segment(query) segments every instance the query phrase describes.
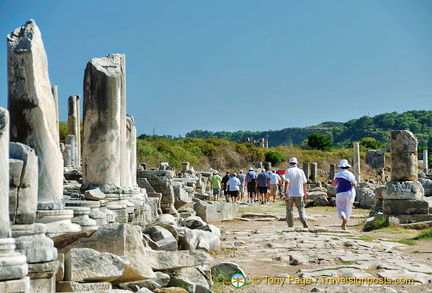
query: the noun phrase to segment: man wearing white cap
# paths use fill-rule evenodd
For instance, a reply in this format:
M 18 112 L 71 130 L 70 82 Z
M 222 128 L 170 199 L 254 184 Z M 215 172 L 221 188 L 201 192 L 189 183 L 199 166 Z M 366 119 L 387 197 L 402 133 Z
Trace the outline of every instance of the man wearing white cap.
M 294 203 L 298 209 L 300 220 L 304 228 L 308 228 L 304 206 L 305 206 L 304 202 L 307 198 L 306 193 L 306 187 L 307 179 L 303 170 L 299 169 L 297 166 L 298 163 L 297 158 L 293 157 L 289 159 L 290 167 L 286 171 L 284 192 L 286 203 L 286 220 L 289 227 L 293 227 L 294 223 L 293 210 Z
M 354 174 L 348 170 L 351 166 L 346 159 L 342 159 L 338 166 L 342 169 L 336 173 L 332 185 L 336 187 L 336 206 L 339 218 L 342 219 L 342 224 L 341 228 L 345 231 L 349 219 L 351 214 L 353 204 L 356 195 L 354 187 L 356 186 L 357 182 L 356 182 Z

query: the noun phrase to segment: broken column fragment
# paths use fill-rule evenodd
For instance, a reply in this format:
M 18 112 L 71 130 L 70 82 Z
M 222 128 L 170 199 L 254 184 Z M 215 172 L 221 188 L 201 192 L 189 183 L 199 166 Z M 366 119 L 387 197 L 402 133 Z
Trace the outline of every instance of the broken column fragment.
M 38 191 L 38 209 L 44 210 L 49 209 L 63 209 L 62 201 L 63 195 L 63 161 L 59 145 L 59 134 L 57 124 L 57 111 L 48 74 L 48 63 L 40 31 L 33 20 L 28 20 L 26 24 L 8 35 L 7 39 L 8 47 L 8 106 L 10 114 L 10 140 L 14 142 L 20 142 L 29 146 L 35 150 L 39 162 Z
M 121 192 L 121 172 L 122 154 L 125 150 L 121 148 L 121 135 L 126 132 L 126 123 L 122 123 L 123 119 L 121 116 L 124 111 L 122 102 L 125 84 L 125 56 L 121 54 L 110 54 L 109 56 L 101 58 L 95 58 L 89 61 L 85 70 L 84 83 L 84 99 L 83 103 L 84 107 L 83 120 L 84 125 L 83 134 L 82 152 L 83 190 L 95 188 L 99 187 L 104 193 L 117 193 Z
M 403 214 L 428 214 L 429 208 L 429 204 L 424 198 L 424 189 L 418 180 L 417 153 L 417 140 L 414 135 L 410 131 L 402 130 L 395 130 L 391 132 L 390 146 L 391 156 L 391 181 L 387 182 L 383 194 L 383 210 L 385 213 L 398 215 Z

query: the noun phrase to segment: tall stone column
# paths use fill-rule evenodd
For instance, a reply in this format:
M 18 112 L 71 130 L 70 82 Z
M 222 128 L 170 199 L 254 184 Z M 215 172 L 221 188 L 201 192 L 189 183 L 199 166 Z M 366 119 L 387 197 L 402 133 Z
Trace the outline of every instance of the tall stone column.
M 424 150 L 423 153 L 423 171 L 427 174 L 429 173 L 428 162 L 428 150 Z
M 57 129 L 59 132 L 59 120 L 58 103 L 58 86 L 54 85 L 51 88 L 55 105 L 56 115 L 56 121 Z
M 354 156 L 353 160 L 354 166 L 354 174 L 357 182 L 359 183 L 361 182 L 360 163 L 360 152 L 359 143 L 353 143 Z
M 76 143 L 76 139 L 75 135 L 67 135 L 65 138 L 65 149 L 64 154 L 65 154 L 64 158 L 65 162 L 64 166 L 66 167 L 70 166 L 75 167 L 79 166 L 78 159 L 78 148 Z
M 316 183 L 318 174 L 318 163 L 314 162 L 312 163 L 310 163 L 310 180 L 315 183 Z
M 336 164 L 330 164 L 329 175 L 329 179 L 332 180 L 333 180 L 336 172 Z
M 71 146 L 76 149 L 72 151 L 76 153 L 76 161 L 73 167 L 81 167 L 81 145 L 80 122 L 80 107 L 79 103 L 80 97 L 79 95 L 71 95 L 68 99 L 68 135 L 75 135 L 75 141 L 74 146 Z
M 99 187 L 104 193 L 117 193 L 121 192 L 121 167 L 125 169 L 128 165 L 121 163 L 125 160 L 125 148 L 121 147 L 126 143 L 126 139 L 122 140 L 123 135 L 126 135 L 126 115 L 122 116 L 125 111 L 122 107 L 125 107 L 125 98 L 124 94 L 125 80 L 124 72 L 125 56 L 121 54 L 110 54 L 109 56 L 101 58 L 95 58 L 89 61 L 85 70 L 84 81 L 83 121 L 84 125 L 83 133 L 82 154 L 82 172 L 83 180 L 82 189 L 84 190 Z
M 44 210 L 63 209 L 63 161 L 59 146 L 59 135 L 57 123 L 57 111 L 48 74 L 48 63 L 40 31 L 33 20 L 28 20 L 26 24 L 8 35 L 7 39 L 8 47 L 8 105 L 11 123 L 10 136 L 11 141 L 24 143 L 34 149 L 38 158 L 39 168 L 38 181 L 38 210 Z
M 311 164 L 307 162 L 304 162 L 302 166 L 302 168 L 304 172 L 307 179 L 309 180 L 311 175 Z
M 133 116 L 127 114 L 127 157 L 128 162 L 127 166 L 129 166 L 128 173 L 126 177 L 129 181 L 127 186 L 129 186 L 133 189 L 138 189 L 137 180 L 137 164 L 136 141 L 136 125 Z
M 121 74 L 120 100 L 120 151 L 120 186 L 123 188 L 127 188 L 128 176 L 130 176 L 129 167 L 130 162 L 127 157 L 127 151 L 126 151 L 128 147 L 127 142 L 127 125 L 126 102 L 126 58 L 124 54 L 115 54 L 118 55 L 120 64 L 119 69 Z

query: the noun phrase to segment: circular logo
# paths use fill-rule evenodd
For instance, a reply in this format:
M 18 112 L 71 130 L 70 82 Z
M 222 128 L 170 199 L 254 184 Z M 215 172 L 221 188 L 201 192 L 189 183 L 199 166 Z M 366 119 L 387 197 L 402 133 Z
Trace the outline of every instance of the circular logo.
M 231 284 L 236 288 L 240 288 L 245 285 L 246 280 L 245 276 L 239 273 L 235 273 L 231 278 Z

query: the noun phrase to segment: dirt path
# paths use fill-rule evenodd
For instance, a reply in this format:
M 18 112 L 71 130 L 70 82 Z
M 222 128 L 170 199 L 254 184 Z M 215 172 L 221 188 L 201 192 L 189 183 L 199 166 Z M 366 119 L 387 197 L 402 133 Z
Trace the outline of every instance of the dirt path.
M 340 229 L 340 222 L 337 218 L 335 208 L 331 207 L 308 208 L 309 230 L 302 229 L 298 220 L 295 224 L 296 229 L 289 229 L 285 222 L 269 217 L 275 215 L 280 218 L 285 216 L 283 202 L 277 202 L 264 205 L 240 205 L 239 219 L 244 212 L 265 213 L 269 216 L 212 223 L 226 231 L 220 252 L 214 255 L 213 265 L 220 262 L 234 262 L 245 272 L 247 279 L 246 285 L 241 288 L 236 288 L 229 284 L 213 290 L 222 292 L 369 292 L 378 290 L 380 292 L 415 292 L 432 290 L 429 284 L 403 284 L 361 286 L 338 284 L 327 284 L 328 280 L 305 285 L 301 282 L 307 282 L 307 276 L 315 276 L 314 281 L 320 280 L 316 271 L 322 268 L 332 268 L 341 279 L 341 273 L 346 276 L 379 278 L 378 265 L 371 263 L 381 261 L 381 267 L 390 269 L 385 272 L 395 272 L 398 277 L 402 278 L 406 275 L 398 268 L 390 266 L 394 263 L 403 266 L 406 262 L 406 267 L 431 264 L 432 248 L 430 241 L 416 241 L 416 245 L 410 246 L 393 242 L 398 240 L 415 237 L 418 232 L 410 230 L 390 229 L 363 233 L 359 228 L 367 216 L 367 210 L 354 210 L 347 232 Z M 422 280 L 430 274 L 432 279 L 432 267 L 420 268 L 419 270 L 427 271 Z

